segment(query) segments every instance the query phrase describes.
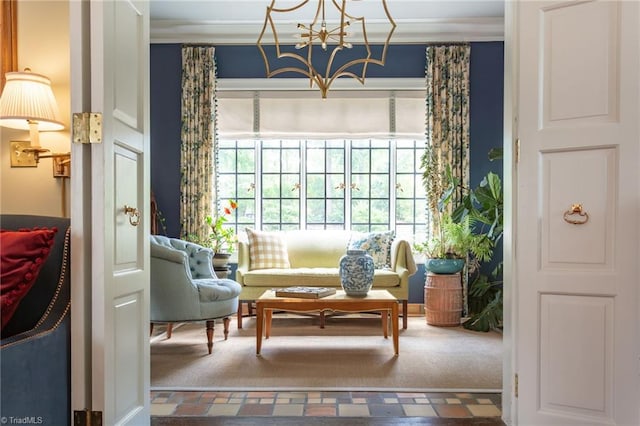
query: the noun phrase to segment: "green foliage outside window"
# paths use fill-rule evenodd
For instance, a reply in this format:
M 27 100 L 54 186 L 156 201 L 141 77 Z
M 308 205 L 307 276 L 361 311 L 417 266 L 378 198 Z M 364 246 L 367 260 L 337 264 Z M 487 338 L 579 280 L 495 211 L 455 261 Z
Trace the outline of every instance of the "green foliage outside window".
M 246 226 L 267 229 L 299 229 L 304 222 L 308 228 L 323 229 L 344 229 L 348 227 L 362 232 L 391 229 L 401 230 L 409 240 L 416 233 L 424 232 L 424 193 L 420 191 L 418 165 L 424 142 L 411 140 L 324 140 L 292 141 L 220 140 L 218 176 L 219 196 L 237 199 L 242 204 L 236 215 L 236 228 L 241 229 Z

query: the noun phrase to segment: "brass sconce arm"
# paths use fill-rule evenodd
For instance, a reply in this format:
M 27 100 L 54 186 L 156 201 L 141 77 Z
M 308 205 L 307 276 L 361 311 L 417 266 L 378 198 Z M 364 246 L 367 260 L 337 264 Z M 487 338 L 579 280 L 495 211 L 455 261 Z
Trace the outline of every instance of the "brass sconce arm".
M 53 165 L 53 177 L 70 177 L 70 152 L 64 153 L 54 153 L 47 149 L 39 147 L 32 147 L 30 141 L 12 141 L 10 157 L 11 161 L 11 167 L 37 167 L 41 159 L 46 158 L 51 158 Z

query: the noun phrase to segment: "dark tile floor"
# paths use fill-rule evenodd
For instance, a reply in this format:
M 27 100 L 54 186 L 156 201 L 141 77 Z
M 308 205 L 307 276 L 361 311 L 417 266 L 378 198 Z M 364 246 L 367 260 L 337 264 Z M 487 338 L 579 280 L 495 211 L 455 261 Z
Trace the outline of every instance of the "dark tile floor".
M 152 417 L 151 426 L 301 426 L 342 426 L 346 425 L 353 426 L 379 426 L 396 425 L 403 426 L 424 425 L 435 426 L 502 426 L 506 425 L 498 418 L 478 418 L 480 417 L 458 419 L 440 418 L 394 418 L 388 417 L 382 418 L 322 417 L 220 417 Z
M 297 424 L 314 425 L 353 424 L 357 425 L 408 424 L 444 425 L 501 425 L 501 395 L 493 393 L 441 393 L 419 392 L 340 392 L 318 391 L 305 392 L 259 391 L 236 392 L 164 391 L 151 391 L 152 425 L 237 425 L 274 424 L 293 425 Z

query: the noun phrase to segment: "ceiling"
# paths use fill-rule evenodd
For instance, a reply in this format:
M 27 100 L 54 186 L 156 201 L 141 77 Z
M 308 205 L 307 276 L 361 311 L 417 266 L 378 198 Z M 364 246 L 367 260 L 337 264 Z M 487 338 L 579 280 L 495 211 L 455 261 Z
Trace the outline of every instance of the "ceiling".
M 151 8 L 150 36 L 153 43 L 178 43 L 182 42 L 228 44 L 255 44 L 265 22 L 266 9 L 272 0 L 150 0 Z M 489 41 L 504 40 L 504 1 L 472 0 L 387 0 L 387 8 L 397 27 L 393 34 L 392 43 L 413 43 L 471 41 Z M 365 17 L 368 39 L 374 43 L 384 41 L 390 27 L 380 0 L 353 0 L 348 2 L 352 15 Z M 277 24 L 289 24 L 291 35 L 295 32 L 295 23 L 310 21 L 318 5 L 317 0 L 309 0 L 303 16 L 297 8 L 296 13 L 280 13 L 274 18 Z M 302 0 L 275 0 L 274 8 L 291 8 L 303 2 Z M 330 9 L 330 0 L 326 0 L 326 9 Z M 332 21 L 329 13 L 326 21 Z

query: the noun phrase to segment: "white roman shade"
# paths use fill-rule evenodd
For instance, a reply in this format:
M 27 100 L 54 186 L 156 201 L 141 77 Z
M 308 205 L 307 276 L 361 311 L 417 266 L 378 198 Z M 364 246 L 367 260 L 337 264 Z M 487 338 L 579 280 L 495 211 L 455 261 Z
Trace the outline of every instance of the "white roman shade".
M 230 92 L 218 93 L 217 117 L 218 136 L 222 138 L 240 139 L 245 138 L 309 138 L 313 139 L 385 137 L 391 136 L 413 138 L 424 138 L 426 107 L 424 91 L 394 91 L 366 91 L 331 91 L 329 98 L 323 100 L 315 92 L 293 91 Z

